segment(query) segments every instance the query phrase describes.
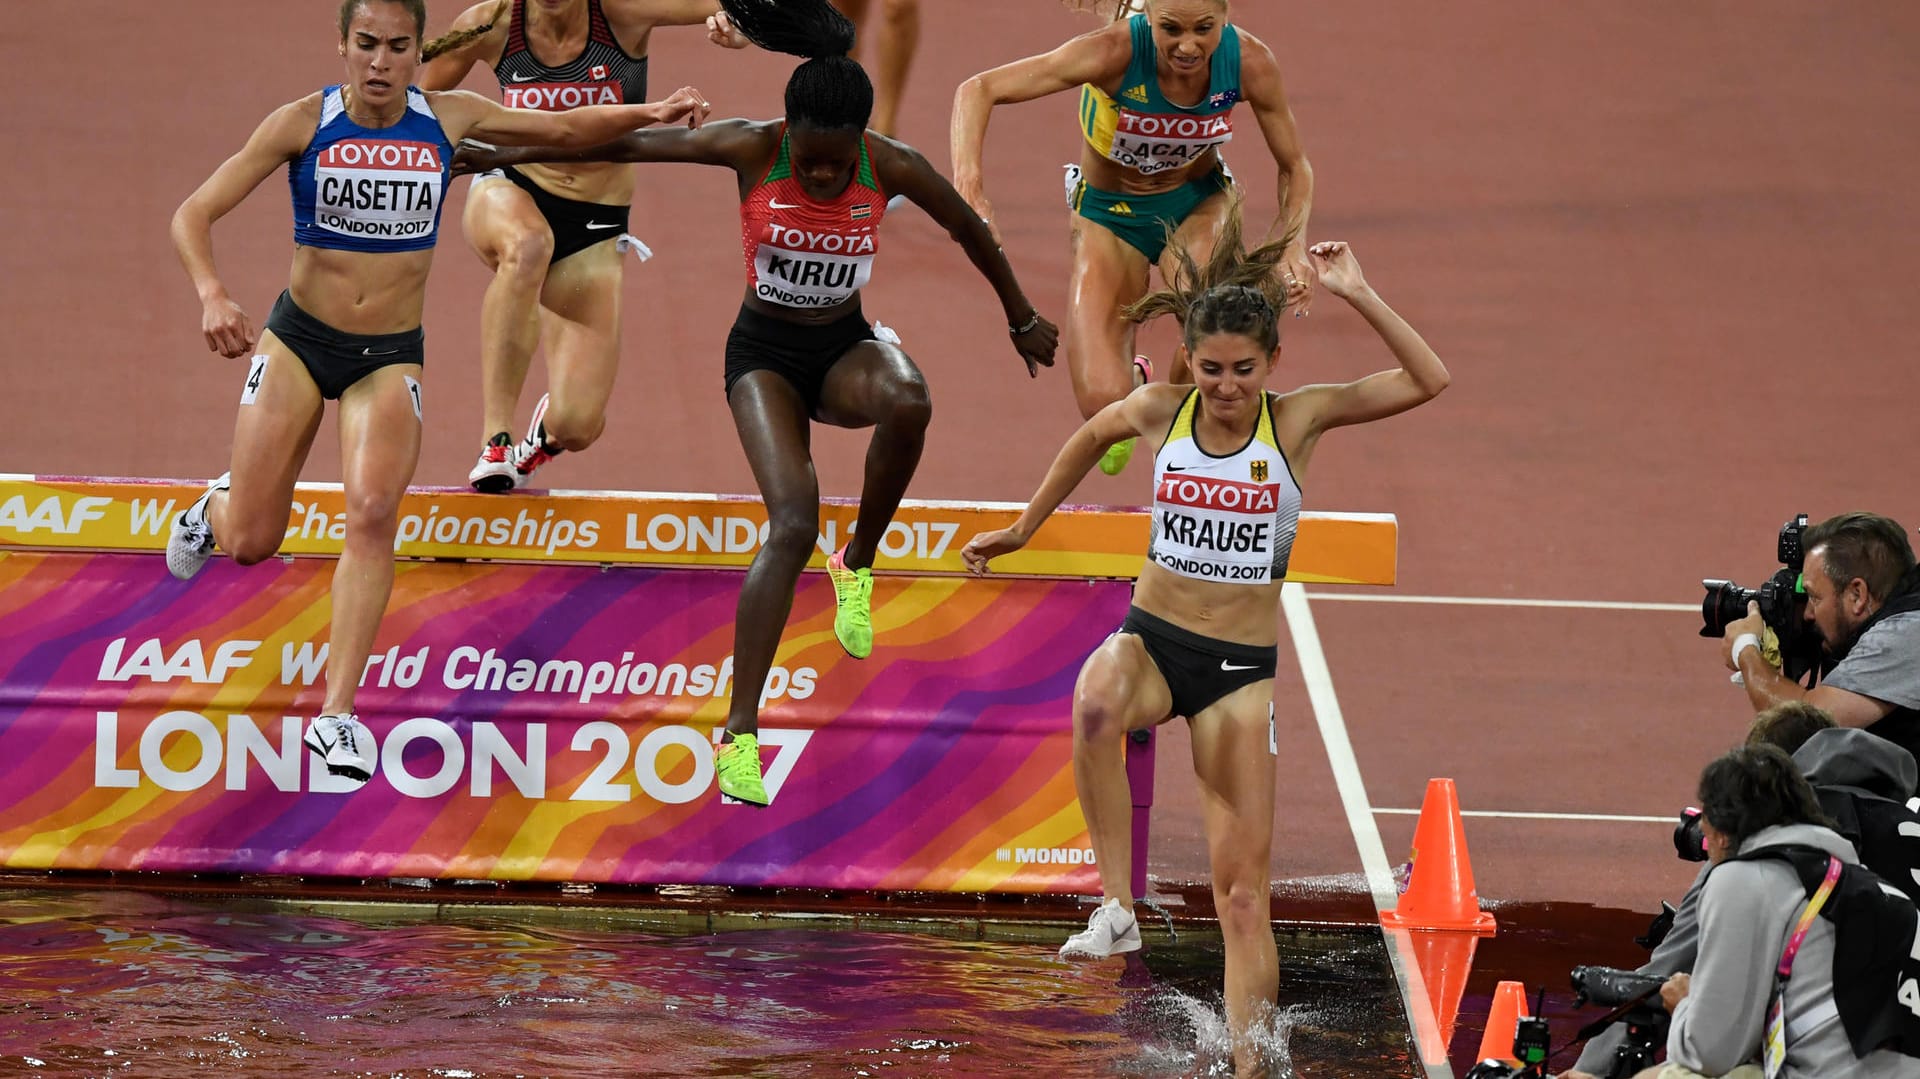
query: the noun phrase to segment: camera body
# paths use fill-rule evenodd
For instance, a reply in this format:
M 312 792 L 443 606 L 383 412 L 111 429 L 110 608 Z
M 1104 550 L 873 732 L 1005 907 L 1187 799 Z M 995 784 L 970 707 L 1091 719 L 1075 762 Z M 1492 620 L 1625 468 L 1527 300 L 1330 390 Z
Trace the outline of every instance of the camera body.
M 1804 618 L 1806 599 L 1801 577 L 1805 560 L 1804 534 L 1810 524 L 1807 514 L 1800 514 L 1784 523 L 1778 535 L 1775 554 L 1782 566 L 1757 589 L 1747 589 L 1728 579 L 1704 579 L 1701 637 L 1724 638 L 1728 625 L 1746 616 L 1749 603 L 1757 603 L 1762 620 L 1777 639 L 1783 676 L 1812 686 L 1821 672 L 1823 653 L 1819 635 Z

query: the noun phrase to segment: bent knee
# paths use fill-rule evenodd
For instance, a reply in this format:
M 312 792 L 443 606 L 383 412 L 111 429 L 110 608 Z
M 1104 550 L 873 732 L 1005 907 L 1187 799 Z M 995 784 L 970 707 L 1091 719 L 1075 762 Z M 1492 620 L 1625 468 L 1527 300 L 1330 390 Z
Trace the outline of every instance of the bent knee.
M 818 540 L 819 522 L 819 504 L 817 497 L 804 506 L 782 506 L 770 509 L 768 535 L 762 548 L 784 556 L 797 556 L 804 559 Z
M 488 245 L 488 251 L 494 262 L 497 273 L 538 280 L 544 277 L 549 267 L 554 248 L 553 237 L 545 229 L 520 229 L 505 232 Z
M 913 377 L 902 380 L 892 388 L 885 403 L 883 421 L 892 426 L 925 428 L 930 422 L 932 406 L 929 389 L 924 379 L 916 373 Z
M 1216 914 L 1223 927 L 1245 930 L 1269 922 L 1271 914 L 1271 903 L 1265 879 L 1243 878 L 1233 878 L 1223 881 L 1216 879 L 1215 892 Z
M 348 494 L 346 501 L 348 533 L 354 534 L 391 537 L 396 531 L 403 490 L 357 490 Z
M 1075 727 L 1084 738 L 1105 740 L 1122 737 L 1128 732 L 1131 719 L 1128 696 L 1112 685 L 1085 685 L 1076 690 L 1073 712 Z

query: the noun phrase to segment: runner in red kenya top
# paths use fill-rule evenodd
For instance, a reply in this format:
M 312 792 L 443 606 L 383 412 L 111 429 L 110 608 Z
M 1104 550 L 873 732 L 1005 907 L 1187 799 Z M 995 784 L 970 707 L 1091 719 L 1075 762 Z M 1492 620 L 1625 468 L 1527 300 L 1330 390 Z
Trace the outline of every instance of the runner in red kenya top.
M 760 46 L 811 57 L 795 70 L 785 90 L 785 120 L 712 122 L 694 131 L 635 132 L 608 146 L 583 152 L 460 148 L 455 170 L 471 171 L 535 160 L 688 161 L 732 168 L 739 184 L 747 291 L 725 349 L 725 387 L 734 422 L 770 516 L 770 533 L 747 573 L 737 611 L 734 656 L 737 681 L 717 770 L 723 794 L 765 805 L 757 738 L 759 697 L 790 611 L 796 584 L 818 537 L 819 491 L 809 450 L 810 420 L 849 428 L 874 427 L 855 533 L 828 561 L 837 599 L 836 636 L 850 655 L 864 659 L 872 649 L 870 566 L 920 457 L 932 408 L 925 380 L 889 330 L 870 324 L 861 311 L 860 290 L 870 279 L 887 200 L 898 194 L 920 206 L 958 241 L 998 294 L 1016 350 L 1032 375 L 1053 360 L 1058 331 L 1031 306 L 986 225 L 916 150 L 866 130 L 873 90 L 862 68 L 846 55 L 854 37 L 851 23 L 824 0 L 723 0 L 715 32 L 738 31 Z

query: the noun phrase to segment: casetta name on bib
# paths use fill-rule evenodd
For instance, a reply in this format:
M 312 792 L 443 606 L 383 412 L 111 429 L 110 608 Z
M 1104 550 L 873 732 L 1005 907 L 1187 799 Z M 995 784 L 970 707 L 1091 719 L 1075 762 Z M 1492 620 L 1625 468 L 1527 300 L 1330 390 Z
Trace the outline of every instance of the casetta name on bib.
M 371 237 L 405 237 L 432 233 L 442 193 L 443 161 L 439 148 L 426 142 L 385 139 L 346 138 L 332 143 L 320 151 L 314 162 L 317 225 L 332 232 Z

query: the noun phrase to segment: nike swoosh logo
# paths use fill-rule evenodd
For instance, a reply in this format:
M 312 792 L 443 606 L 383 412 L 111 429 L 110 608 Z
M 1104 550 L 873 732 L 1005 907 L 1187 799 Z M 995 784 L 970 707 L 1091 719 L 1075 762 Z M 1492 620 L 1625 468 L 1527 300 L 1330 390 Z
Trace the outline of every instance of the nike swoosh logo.
M 399 354 L 400 349 L 393 349 L 381 351 L 372 350 L 369 346 L 363 349 L 363 356 L 372 357 L 386 356 Z
M 1173 472 L 1182 472 L 1188 470 L 1189 466 L 1180 466 L 1170 464 L 1166 466 L 1166 471 Z
M 618 223 L 596 223 L 590 222 L 585 224 L 585 228 L 589 230 L 601 230 L 621 227 Z
M 788 209 L 801 208 L 801 204 L 790 204 L 782 203 L 776 200 L 770 199 L 768 204 L 770 209 Z
M 507 77 L 509 81 L 519 83 L 532 81 L 535 76 L 522 76 L 509 74 Z
M 1231 664 L 1223 660 L 1220 666 L 1222 671 L 1235 671 L 1254 670 L 1259 665 L 1237 665 Z

